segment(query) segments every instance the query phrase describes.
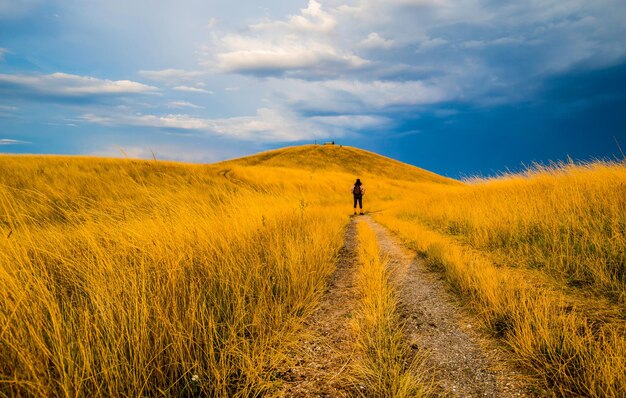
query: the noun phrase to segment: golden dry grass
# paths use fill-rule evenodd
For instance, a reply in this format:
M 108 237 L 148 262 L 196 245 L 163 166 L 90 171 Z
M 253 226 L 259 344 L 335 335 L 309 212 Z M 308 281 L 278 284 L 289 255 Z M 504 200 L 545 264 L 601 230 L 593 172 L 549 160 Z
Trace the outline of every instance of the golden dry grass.
M 582 166 L 571 165 L 464 184 L 352 148 L 304 146 L 206 166 L 162 162 L 89 158 L 0 156 L 0 395 L 67 396 L 100 395 L 120 396 L 161 395 L 254 396 L 277 392 L 276 370 L 290 360 L 287 354 L 299 337 L 304 319 L 312 312 L 332 270 L 352 204 L 348 189 L 356 176 L 362 179 L 368 189 L 364 207 L 426 256 L 483 321 L 485 327 L 508 344 L 521 363 L 533 369 L 551 394 L 618 397 L 626 388 L 625 286 L 624 259 L 626 215 L 626 172 L 623 165 L 599 163 Z
M 607 298 L 617 303 L 626 304 L 626 213 L 626 168 L 620 165 L 600 163 L 578 166 L 570 164 L 533 170 L 521 175 L 513 175 L 491 180 L 477 181 L 466 188 L 427 190 L 416 194 L 412 205 L 404 205 L 405 211 L 400 217 L 406 219 L 418 219 L 431 228 L 449 235 L 455 235 L 474 248 L 492 253 L 498 262 L 510 266 L 538 269 L 548 274 L 561 285 L 585 290 Z
M 479 314 L 486 328 L 506 342 L 517 355 L 520 363 L 534 369 L 551 393 L 564 396 L 620 397 L 626 389 L 625 263 L 626 233 L 626 168 L 621 164 L 595 163 L 581 166 L 567 164 L 489 180 L 479 180 L 460 187 L 423 186 L 412 193 L 410 199 L 376 218 L 402 236 L 416 249 L 426 255 L 431 266 L 442 271 L 453 288 Z
M 97 395 L 115 396 L 168 395 L 250 396 L 274 390 L 274 370 L 285 358 L 285 351 L 296 341 L 303 317 L 308 314 L 334 264 L 334 256 L 342 242 L 342 227 L 347 221 L 335 206 L 320 206 L 313 192 L 324 187 L 315 179 L 301 189 L 281 190 L 269 185 L 261 190 L 246 181 L 232 182 L 213 168 L 149 162 L 59 158 L 1 157 L 0 220 L 0 309 L 0 395 L 74 396 Z M 323 191 L 331 197 L 337 193 Z

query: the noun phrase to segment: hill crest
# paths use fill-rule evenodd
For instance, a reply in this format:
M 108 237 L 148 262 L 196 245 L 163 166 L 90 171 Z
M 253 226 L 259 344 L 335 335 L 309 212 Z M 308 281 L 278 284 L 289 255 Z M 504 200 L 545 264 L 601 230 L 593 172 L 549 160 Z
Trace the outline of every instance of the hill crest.
M 218 163 L 219 165 L 246 166 L 260 166 L 294 168 L 314 171 L 327 170 L 345 172 L 356 176 L 367 175 L 377 175 L 392 179 L 416 182 L 432 182 L 446 184 L 462 184 L 458 181 L 415 166 L 365 150 L 349 146 L 335 145 L 303 145 L 276 149 Z

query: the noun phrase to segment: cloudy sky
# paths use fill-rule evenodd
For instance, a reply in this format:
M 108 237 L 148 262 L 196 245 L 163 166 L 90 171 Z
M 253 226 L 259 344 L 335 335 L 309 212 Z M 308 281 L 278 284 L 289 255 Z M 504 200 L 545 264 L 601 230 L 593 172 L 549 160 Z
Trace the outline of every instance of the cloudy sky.
M 624 0 L 319 0 L 225 1 L 199 0 L 0 0 L 0 152 L 82 154 L 113 156 L 151 157 L 198 162 L 211 162 L 282 146 L 331 140 L 371 150 L 450 176 L 489 175 L 538 161 L 621 157 L 617 142 L 626 150 L 626 4 Z

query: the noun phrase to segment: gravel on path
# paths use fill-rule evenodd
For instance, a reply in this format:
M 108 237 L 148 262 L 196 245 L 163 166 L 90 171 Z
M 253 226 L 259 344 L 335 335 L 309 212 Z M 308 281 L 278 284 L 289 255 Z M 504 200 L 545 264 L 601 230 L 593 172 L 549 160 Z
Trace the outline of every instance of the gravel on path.
M 376 233 L 381 250 L 388 257 L 392 272 L 392 282 L 398 295 L 398 311 L 405 324 L 408 344 L 416 351 L 427 352 L 426 366 L 434 372 L 433 376 L 437 384 L 437 394 L 442 396 L 465 397 L 528 397 L 535 396 L 526 388 L 527 379 L 514 365 L 509 353 L 488 337 L 476 330 L 477 321 L 464 312 L 457 298 L 449 292 L 440 273 L 427 270 L 423 260 L 399 242 L 388 230 L 377 223 L 370 216 L 364 216 L 358 221 L 368 223 Z

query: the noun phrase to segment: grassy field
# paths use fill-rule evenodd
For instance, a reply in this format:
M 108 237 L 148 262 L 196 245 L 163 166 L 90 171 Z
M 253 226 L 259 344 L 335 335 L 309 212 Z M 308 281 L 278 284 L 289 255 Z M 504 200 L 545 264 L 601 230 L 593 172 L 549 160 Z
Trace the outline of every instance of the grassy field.
M 276 370 L 290 360 L 287 354 L 299 338 L 305 318 L 312 312 L 332 271 L 352 206 L 349 189 L 356 176 L 367 185 L 366 209 L 426 257 L 432 268 L 443 274 L 468 307 L 479 316 L 485 329 L 508 345 L 521 364 L 533 370 L 550 394 L 619 397 L 626 389 L 626 252 L 626 167 L 618 164 L 567 165 L 489 180 L 460 183 L 353 147 L 307 146 L 279 150 L 212 165 L 72 157 L 0 156 L 0 396 L 166 395 L 245 396 L 271 395 L 280 388 Z M 360 230 L 363 263 L 371 265 L 360 270 L 363 290 L 375 295 L 363 303 L 393 303 L 393 295 L 371 279 L 384 277 L 384 269 L 371 236 Z M 382 352 L 392 352 L 396 327 L 377 327 L 396 323 L 388 306 L 362 310 L 379 318 L 358 322 L 355 345 L 365 348 L 382 329 Z M 369 386 L 392 385 L 393 391 L 417 392 L 421 388 L 391 363 L 387 381 L 373 380 Z M 362 366 L 365 376 L 378 366 L 376 357 Z
M 208 167 L 130 161 L 54 158 L 3 158 L 1 200 L 3 238 L 0 242 L 0 271 L 2 303 L 0 346 L 1 391 L 8 395 L 71 396 L 100 395 L 114 396 L 177 395 L 199 392 L 209 395 L 255 395 L 272 389 L 271 371 L 279 364 L 298 330 L 301 317 L 306 314 L 333 266 L 333 257 L 341 242 L 341 229 L 346 219 L 335 209 L 302 202 L 305 192 L 259 191 L 252 186 L 233 184 Z
M 297 340 L 303 319 L 309 314 L 334 267 L 334 258 L 342 243 L 343 228 L 348 221 L 349 188 L 354 178 L 337 167 L 319 173 L 297 167 L 247 166 L 248 159 L 209 166 L 128 160 L 55 157 L 5 156 L 0 158 L 0 391 L 0 395 L 77 396 L 92 395 L 180 395 L 200 393 L 215 396 L 250 396 L 276 390 L 275 369 L 286 359 L 285 353 Z M 284 158 L 296 165 L 304 160 L 302 154 L 286 152 Z M 335 154 L 337 148 L 312 148 L 321 157 Z M 421 178 L 417 169 L 413 178 Z
M 426 256 L 432 268 L 444 272 L 448 281 L 455 290 L 481 318 L 485 328 L 506 342 L 522 364 L 533 368 L 555 394 L 569 396 L 620 397 L 626 389 L 626 168 L 620 164 L 595 163 L 579 166 L 567 164 L 489 180 L 476 180 L 464 186 L 447 187 L 433 186 L 412 192 L 411 197 L 389 211 L 376 215 L 378 220 L 401 236 L 412 246 Z

